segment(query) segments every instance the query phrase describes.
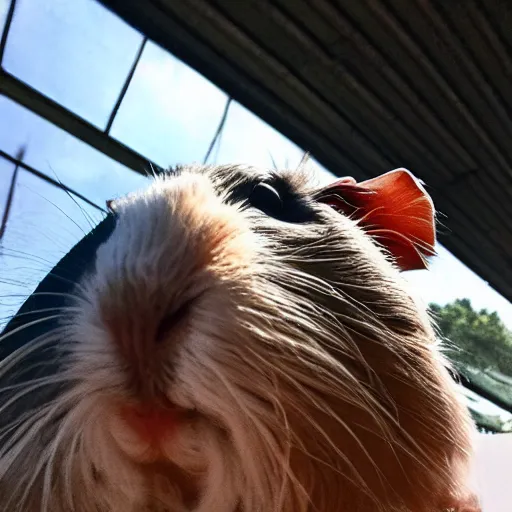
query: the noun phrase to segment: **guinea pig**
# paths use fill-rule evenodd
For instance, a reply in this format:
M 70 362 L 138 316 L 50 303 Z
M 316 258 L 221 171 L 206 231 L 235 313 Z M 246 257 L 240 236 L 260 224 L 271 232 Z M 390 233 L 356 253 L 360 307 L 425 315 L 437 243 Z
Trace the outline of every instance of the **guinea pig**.
M 34 346 L 57 341 L 52 358 L 57 370 L 43 377 L 15 380 L 0 393 L 0 414 L 19 401 L 51 388 L 45 399 L 32 400 L 2 425 L 0 452 L 0 504 L 9 512 L 477 512 L 480 506 L 466 483 L 474 426 L 436 341 L 436 333 L 425 307 L 414 299 L 399 271 L 422 267 L 434 252 L 435 232 L 434 207 L 423 186 L 403 168 L 359 184 L 349 177 L 320 188 L 306 169 L 279 172 L 242 166 L 183 166 L 155 178 L 146 189 L 109 203 L 111 231 L 94 252 L 51 333 L 23 345 L 0 363 L 0 376 L 13 375 L 27 367 Z

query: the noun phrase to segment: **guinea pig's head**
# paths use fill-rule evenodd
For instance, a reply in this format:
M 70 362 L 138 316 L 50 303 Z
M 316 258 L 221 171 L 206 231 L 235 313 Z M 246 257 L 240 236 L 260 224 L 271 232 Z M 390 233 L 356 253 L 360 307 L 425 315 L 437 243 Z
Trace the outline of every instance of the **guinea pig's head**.
M 426 312 L 410 295 L 398 271 L 422 267 L 435 242 L 432 204 L 421 185 L 404 169 L 360 185 L 347 178 L 326 187 L 314 187 L 306 170 L 278 173 L 239 166 L 201 167 L 192 165 L 157 178 L 144 190 L 109 204 L 116 223 L 110 238 L 98 248 L 94 264 L 76 286 L 76 298 L 62 327 L 60 378 L 67 384 L 46 408 L 44 443 L 36 431 L 20 432 L 20 441 L 7 456 L 23 465 L 37 464 L 37 471 L 17 471 L 11 490 L 18 493 L 11 510 L 29 510 L 32 502 L 45 511 L 285 512 L 314 510 L 442 512 L 463 498 L 463 474 L 472 426 L 437 349 Z

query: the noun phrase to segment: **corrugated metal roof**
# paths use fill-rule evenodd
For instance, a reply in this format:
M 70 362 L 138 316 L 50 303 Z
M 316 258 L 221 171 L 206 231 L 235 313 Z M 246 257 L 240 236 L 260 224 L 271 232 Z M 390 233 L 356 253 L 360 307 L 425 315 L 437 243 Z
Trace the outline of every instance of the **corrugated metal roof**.
M 512 2 L 493 0 L 370 0 L 365 2 L 314 0 L 180 0 L 102 0 L 105 5 L 194 68 L 314 156 L 323 165 L 336 174 L 365 178 L 399 166 L 407 167 L 426 182 L 440 213 L 440 241 L 455 255 L 510 300 L 512 296 L 512 100 Z

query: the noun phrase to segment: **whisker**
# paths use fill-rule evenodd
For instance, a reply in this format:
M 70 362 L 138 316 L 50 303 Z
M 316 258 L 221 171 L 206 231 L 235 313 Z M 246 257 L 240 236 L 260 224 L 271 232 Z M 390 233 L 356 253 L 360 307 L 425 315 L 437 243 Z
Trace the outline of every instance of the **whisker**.
M 85 237 L 86 233 L 82 227 L 63 210 L 56 204 L 52 201 L 45 197 L 41 194 L 27 187 L 28 188 L 30 189 L 32 193 L 38 196 L 45 201 L 50 204 L 54 207 L 60 212 L 70 221 L 81 231 Z
M 28 262 L 39 263 L 43 266 L 34 268 L 30 267 L 24 267 L 32 270 L 43 271 L 47 272 L 57 264 L 58 260 L 50 260 L 37 256 L 32 255 L 23 251 L 8 249 L 2 255 L 12 261 L 16 259 L 18 255 L 20 256 L 19 260 L 24 260 Z M 67 264 L 59 270 L 69 272 L 74 271 L 83 271 L 83 266 L 91 263 L 82 258 L 81 258 L 71 265 Z M 59 256 L 59 260 L 67 254 L 67 250 Z
M 18 418 L 7 424 L 3 426 L 0 430 L 0 441 L 2 441 L 11 434 L 19 429 L 23 426 L 27 427 L 30 423 L 30 421 L 33 421 L 40 410 L 41 410 L 45 407 L 40 405 L 40 407 L 23 412 L 25 413 L 20 414 Z M 5 450 L 5 443 L 0 451 L 0 458 L 3 450 Z M 22 433 L 18 433 L 18 438 L 22 436 Z
M 53 437 L 49 446 L 43 446 L 35 462 L 36 462 L 32 469 L 32 477 L 25 484 L 25 490 L 20 499 L 21 504 L 25 503 L 33 489 L 35 483 L 39 477 L 43 469 L 48 463 L 48 451 L 51 450 L 57 441 L 64 433 L 63 429 L 59 428 L 56 433 L 57 435 Z M 39 420 L 38 425 L 39 429 L 34 429 L 35 424 L 30 433 L 25 436 L 25 445 L 29 442 L 33 436 L 37 434 L 37 430 L 44 428 L 53 417 L 53 415 L 60 412 L 62 408 L 62 404 L 58 401 L 44 417 Z M 49 509 L 41 508 L 42 512 Z M 18 485 L 21 486 L 21 481 Z M 22 449 L 24 446 L 22 443 Z
M 34 379 L 16 384 L 5 386 L 0 386 L 0 394 L 10 391 L 15 390 L 28 385 L 43 386 L 51 384 L 61 384 L 65 382 L 69 382 L 75 380 L 70 376 L 63 373 L 62 374 L 56 375 Z
M 83 215 L 85 220 L 89 223 L 89 227 L 92 229 L 94 228 L 91 217 L 89 216 L 85 210 L 78 202 L 74 197 L 69 191 L 66 186 L 62 188 L 66 194 L 73 202 L 79 209 Z M 51 163 L 47 162 L 49 167 L 53 173 L 57 181 L 62 185 L 64 185 L 63 184 L 59 178 L 55 170 L 50 164 Z
M 20 318 L 26 316 L 55 311 L 61 311 L 80 312 L 80 308 L 76 307 L 68 306 L 61 306 L 59 307 L 55 307 L 47 308 L 32 310 L 16 314 L 16 318 Z
M 3 248 L 3 256 L 18 255 L 23 256 L 29 261 L 33 261 L 45 263 L 52 266 L 55 264 L 51 261 L 40 256 L 37 256 L 33 254 L 27 253 L 27 252 L 10 248 Z
M 74 301 L 83 301 L 89 303 L 85 296 L 80 296 L 72 293 L 58 292 L 34 292 L 29 296 L 52 296 L 68 298 Z M 26 297 L 26 294 L 8 294 L 3 296 L 5 297 L 22 298 Z
M 80 284 L 70 279 L 64 277 L 60 275 L 53 272 L 49 272 L 45 275 L 50 276 L 51 276 L 60 281 L 63 282 L 71 284 L 77 287 L 80 287 Z M 33 270 L 27 267 L 17 267 L 17 270 Z M 21 286 L 25 283 L 19 282 Z M 12 282 L 8 284 L 13 284 Z
M 23 229 L 14 227 L 11 231 L 11 238 L 13 238 L 16 233 L 16 237 L 21 245 L 28 244 L 32 247 L 35 236 L 40 237 L 50 243 L 53 253 L 57 253 L 62 256 L 68 252 L 70 248 L 75 245 L 80 238 L 76 233 L 70 230 L 65 226 L 57 223 L 53 223 L 45 226 L 45 230 L 43 231 L 39 223 L 33 223 L 30 221 L 25 221 L 23 224 Z M 61 235 L 69 235 L 70 241 L 66 241 Z M 30 234 L 30 239 L 27 239 L 27 234 Z M 35 229 L 35 233 L 31 231 Z
M 38 350 L 59 340 L 56 328 L 53 332 L 46 333 L 32 340 L 28 343 L 18 348 L 3 358 L 0 362 L 0 377 L 4 376 L 11 368 L 27 356 Z
M 1 342 L 13 335 L 22 331 L 32 326 L 42 323 L 46 321 L 57 319 L 61 317 L 61 315 L 50 315 L 43 318 L 37 319 L 14 329 L 5 334 L 0 337 L 0 342 Z

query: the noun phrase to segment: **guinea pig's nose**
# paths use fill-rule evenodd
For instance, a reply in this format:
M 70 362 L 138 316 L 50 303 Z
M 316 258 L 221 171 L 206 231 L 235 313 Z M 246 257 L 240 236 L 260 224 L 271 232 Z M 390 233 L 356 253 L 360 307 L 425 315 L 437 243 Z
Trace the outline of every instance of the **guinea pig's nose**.
M 253 264 L 260 259 L 260 238 L 251 230 L 252 220 L 243 215 L 232 205 L 225 203 L 207 177 L 184 175 L 178 177 L 157 182 L 146 191 L 116 202 L 117 223 L 113 234 L 97 251 L 92 299 L 97 302 L 100 319 L 93 318 L 94 324 L 100 324 L 103 332 L 107 331 L 106 339 L 127 368 L 127 373 L 148 375 L 166 372 L 187 340 L 208 327 L 205 321 L 209 309 L 230 303 L 232 290 L 242 290 L 251 279 Z M 207 291 L 207 299 L 202 301 L 198 295 Z M 213 298 L 217 292 L 220 300 Z
M 179 295 L 173 299 L 165 302 L 165 307 L 159 307 L 154 303 L 145 300 L 143 304 L 138 301 L 134 304 L 129 301 L 123 300 L 116 302 L 109 301 L 103 306 L 102 322 L 106 329 L 110 341 L 126 367 L 134 386 L 140 391 L 148 386 L 144 382 L 149 382 L 147 376 L 152 381 L 156 378 L 164 360 L 174 357 L 175 350 L 181 346 L 191 323 L 193 319 L 193 311 L 202 294 L 185 297 Z M 128 293 L 121 294 L 126 297 Z

